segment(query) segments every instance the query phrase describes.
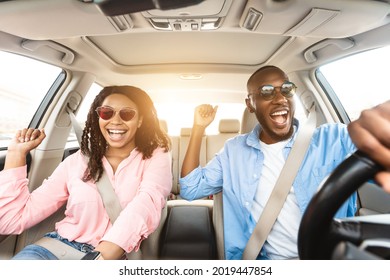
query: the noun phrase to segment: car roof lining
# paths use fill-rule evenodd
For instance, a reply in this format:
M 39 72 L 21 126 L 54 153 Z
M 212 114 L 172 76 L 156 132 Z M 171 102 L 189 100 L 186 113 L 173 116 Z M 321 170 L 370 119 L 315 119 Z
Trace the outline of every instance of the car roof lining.
M 341 38 L 355 35 L 388 23 L 390 19 L 388 15 L 390 11 L 390 4 L 381 1 L 343 0 L 334 0 L 330 1 L 316 0 L 309 1 L 297 0 L 278 2 L 268 1 L 233 1 L 234 9 L 243 12 L 227 15 L 219 32 L 207 31 L 181 32 L 157 31 L 152 27 L 142 13 L 136 13 L 129 15 L 133 22 L 131 28 L 122 32 L 117 30 L 106 16 L 95 5 L 72 0 L 20 0 L 0 3 L 0 30 L 25 38 L 33 40 L 55 40 L 65 39 L 72 43 L 84 35 L 97 48 L 112 60 L 121 65 L 131 65 L 162 64 L 172 61 L 176 63 L 201 63 L 206 59 L 212 58 L 216 63 L 250 65 L 261 65 L 291 37 L 298 37 L 303 34 L 308 38 L 312 37 L 319 41 L 325 38 Z M 250 7 L 260 11 L 265 11 L 260 23 L 254 31 L 242 32 L 241 22 Z M 231 52 L 232 48 L 236 48 L 235 58 L 230 61 L 224 61 L 221 52 Z M 154 34 L 155 39 L 148 41 L 145 45 L 143 32 L 155 32 L 160 34 Z M 129 52 L 119 52 L 114 46 L 120 46 L 131 42 Z M 188 44 L 196 47 L 197 52 L 189 56 L 185 49 Z M 228 39 L 232 32 L 241 38 L 236 42 L 232 42 Z M 139 52 L 144 51 L 144 47 L 149 52 L 147 56 L 139 56 Z M 308 29 L 313 23 L 318 25 L 314 28 Z M 211 42 L 206 46 L 202 45 L 204 41 Z M 113 47 L 113 52 L 107 51 Z M 74 14 L 70 19 L 69 14 Z M 32 27 L 26 29 L 26 25 Z M 280 36 L 277 40 L 275 35 Z M 352 6 L 351 1 L 355 2 Z M 241 50 L 244 45 L 245 49 Z
M 131 14 L 134 26 L 123 33 L 117 30 L 96 6 L 72 0 L 20 0 L 0 3 L 0 38 L 13 36 L 12 42 L 21 45 L 25 39 L 41 41 L 48 39 L 74 51 L 75 58 L 71 66 L 61 63 L 63 55 L 48 46 L 31 52 L 20 47 L 20 53 L 58 65 L 65 69 L 89 72 L 96 76 L 96 82 L 103 86 L 114 83 L 125 84 L 131 82 L 153 94 L 170 92 L 173 98 L 185 99 L 172 89 L 175 85 L 182 90 L 190 91 L 200 95 L 205 91 L 218 97 L 216 83 L 230 90 L 231 100 L 242 100 L 246 92 L 246 78 L 257 68 L 266 64 L 274 64 L 290 72 L 313 69 L 331 57 L 335 58 L 354 53 L 369 47 L 363 39 L 371 28 L 383 35 L 372 39 L 387 41 L 390 3 L 382 1 L 362 0 L 314 0 L 309 2 L 301 0 L 286 1 L 281 7 L 269 6 L 269 1 L 252 1 L 236 0 L 232 1 L 221 28 L 216 31 L 184 32 L 157 31 L 153 29 L 142 13 Z M 352 38 L 356 43 L 352 49 L 342 50 L 331 45 L 315 52 L 318 59 L 315 63 L 308 63 L 303 56 L 305 50 L 329 37 L 335 40 L 344 35 Z M 297 32 L 305 31 L 304 24 L 314 7 L 330 10 L 338 9 L 343 11 L 322 24 L 320 18 L 315 19 L 319 26 L 313 32 L 311 36 L 297 36 Z M 271 15 L 263 18 L 260 25 L 253 31 L 247 31 L 239 25 L 248 8 L 270 11 Z M 202 81 L 198 83 L 182 79 L 182 76 L 198 76 L 202 76 Z M 129 44 L 128 51 L 124 52 L 117 49 L 113 52 L 107 50 L 114 45 L 122 46 Z M 157 38 L 144 43 L 144 32 Z M 0 40 L 1 49 L 7 50 L 9 41 Z M 233 34 L 241 39 L 231 42 L 228 38 Z M 196 46 L 195 51 L 188 52 L 185 46 Z M 202 44 L 203 41 L 212 39 L 216 39 L 215 43 Z M 349 29 L 355 27 L 359 35 Z M 209 59 L 216 64 L 205 63 Z M 227 72 L 232 77 L 226 80 Z M 222 53 L 230 58 L 223 59 Z M 74 14 L 71 18 L 65 14 Z M 185 57 L 186 52 L 190 57 Z
M 259 11 L 267 11 L 254 33 L 261 34 L 284 34 L 305 19 L 314 6 L 323 10 L 340 12 L 335 17 L 318 28 L 311 36 L 326 38 L 330 37 L 334 38 L 350 36 L 366 31 L 382 24 L 390 10 L 390 4 L 382 1 L 362 0 L 314 0 L 308 1 L 302 0 L 282 1 L 279 5 L 277 1 L 257 1 L 249 0 L 244 7 L 246 1 L 236 0 L 232 4 L 245 8 L 241 14 L 227 15 L 222 28 L 230 29 L 241 28 L 237 24 L 251 6 Z M 0 29 L 7 32 L 29 39 L 50 39 L 69 38 L 84 35 L 107 35 L 120 33 L 112 25 L 107 18 L 96 5 L 72 0 L 20 0 L 16 1 L 0 2 Z M 142 13 L 135 13 L 130 15 L 134 22 L 134 28 L 128 32 L 154 30 Z M 60 28 L 66 24 L 67 28 Z M 23 28 L 27 25 L 32 28 Z M 74 14 L 70 19 L 69 14 Z M 269 3 L 275 3 L 272 7 Z M 358 23 L 355 18 L 359 18 Z

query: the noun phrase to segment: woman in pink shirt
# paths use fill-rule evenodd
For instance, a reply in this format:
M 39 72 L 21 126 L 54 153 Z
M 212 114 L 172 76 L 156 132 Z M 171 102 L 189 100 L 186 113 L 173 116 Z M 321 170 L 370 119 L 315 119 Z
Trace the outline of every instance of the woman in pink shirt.
M 8 148 L 4 170 L 0 172 L 0 234 L 18 234 L 40 222 L 55 212 L 66 203 L 65 218 L 56 223 L 54 232 L 49 233 L 45 236 L 64 243 L 85 253 L 100 251 L 99 259 L 121 259 L 124 254 L 138 249 L 142 240 L 148 237 L 159 225 L 162 209 L 171 190 L 172 183 L 171 166 L 171 158 L 169 154 L 169 139 L 160 127 L 155 108 L 151 99 L 143 90 L 130 86 L 112 86 L 104 88 L 96 97 L 90 108 L 83 133 L 80 151 L 66 158 L 40 187 L 30 193 L 28 187 L 27 171 L 25 158 L 28 153 L 39 145 L 45 137 L 44 129 L 24 129 L 18 132 Z M 104 206 L 96 184 L 100 179 L 105 171 L 120 202 L 122 210 L 113 225 Z M 39 245 L 30 244 L 16 255 L 13 259 L 58 259 L 53 253 Z

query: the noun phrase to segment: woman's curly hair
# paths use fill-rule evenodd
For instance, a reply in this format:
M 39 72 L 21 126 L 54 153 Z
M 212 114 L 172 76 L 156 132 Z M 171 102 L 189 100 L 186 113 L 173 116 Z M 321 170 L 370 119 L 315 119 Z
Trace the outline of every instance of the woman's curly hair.
M 87 181 L 92 180 L 96 182 L 100 179 L 103 173 L 103 168 L 102 159 L 106 152 L 107 147 L 107 143 L 99 127 L 99 118 L 95 110 L 97 107 L 101 106 L 106 97 L 112 94 L 122 94 L 126 96 L 137 105 L 140 117 L 142 116 L 143 120 L 135 135 L 135 141 L 136 149 L 143 154 L 143 159 L 147 159 L 151 157 L 154 150 L 158 147 L 163 147 L 167 153 L 170 147 L 170 140 L 166 133 L 161 129 L 156 110 L 152 101 L 146 92 L 136 87 L 130 86 L 109 86 L 103 88 L 95 98 L 90 108 L 82 135 L 81 146 L 81 153 L 89 159 L 87 168 L 84 173 L 83 181 Z

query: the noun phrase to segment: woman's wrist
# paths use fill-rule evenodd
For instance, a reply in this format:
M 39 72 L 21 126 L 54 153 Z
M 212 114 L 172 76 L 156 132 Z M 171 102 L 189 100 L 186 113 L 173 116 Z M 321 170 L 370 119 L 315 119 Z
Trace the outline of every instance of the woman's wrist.
M 101 252 L 101 255 L 102 259 L 107 260 L 116 260 L 121 258 L 122 255 L 123 257 L 124 251 L 120 246 L 108 241 L 103 241 L 99 243 L 99 245 L 94 249 L 97 251 Z
M 4 169 L 7 169 L 19 167 L 26 165 L 26 158 L 27 154 L 24 153 L 16 150 L 8 150 L 7 152 Z

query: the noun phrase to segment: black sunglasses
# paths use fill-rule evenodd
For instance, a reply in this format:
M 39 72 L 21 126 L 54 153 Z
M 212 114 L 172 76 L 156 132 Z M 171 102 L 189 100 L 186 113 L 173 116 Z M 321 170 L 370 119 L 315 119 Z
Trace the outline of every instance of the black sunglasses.
M 96 111 L 98 116 L 102 119 L 107 121 L 114 117 L 117 111 L 114 110 L 114 108 L 107 106 L 100 106 L 102 107 L 97 107 L 95 111 Z M 135 116 L 137 112 L 135 109 L 129 108 L 123 108 L 118 111 L 121 119 L 126 122 L 132 120 Z
M 265 100 L 272 100 L 276 95 L 276 88 L 279 88 L 282 95 L 287 98 L 291 98 L 295 93 L 297 88 L 295 84 L 291 82 L 285 82 L 279 87 L 275 87 L 272 85 L 264 85 L 259 88 L 258 93 L 251 93 L 247 96 L 252 95 L 256 97 L 261 97 Z

